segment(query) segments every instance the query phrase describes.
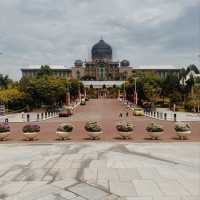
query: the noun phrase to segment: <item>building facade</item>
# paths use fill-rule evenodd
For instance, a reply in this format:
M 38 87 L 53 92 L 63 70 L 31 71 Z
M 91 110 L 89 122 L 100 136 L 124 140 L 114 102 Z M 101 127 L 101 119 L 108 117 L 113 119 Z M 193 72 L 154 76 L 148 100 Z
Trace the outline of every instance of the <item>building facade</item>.
M 80 60 L 76 60 L 72 69 L 73 78 L 74 77 L 87 81 L 91 80 L 100 81 L 107 81 L 122 80 L 128 77 L 128 75 L 133 70 L 130 66 L 129 61 L 125 60 L 121 62 L 115 61 L 113 61 L 113 57 L 111 45 L 107 44 L 102 38 L 98 43 L 93 46 L 91 52 L 91 60 L 87 61 L 84 62 Z
M 146 71 L 150 71 L 158 74 L 161 78 L 165 78 L 169 74 L 179 74 L 180 69 L 174 66 L 134 66 L 136 67 L 131 66 L 129 61 L 125 59 L 120 62 L 113 60 L 113 52 L 112 47 L 108 44 L 102 39 L 92 47 L 91 52 L 91 59 L 87 61 L 77 60 L 74 62 L 74 66 L 70 67 L 63 66 L 49 65 L 52 70 L 53 75 L 56 76 L 63 77 L 67 79 L 78 79 L 84 81 L 123 81 L 127 79 L 131 75 L 139 71 L 145 72 Z M 36 76 L 41 66 L 39 65 L 25 67 L 21 69 L 23 76 Z

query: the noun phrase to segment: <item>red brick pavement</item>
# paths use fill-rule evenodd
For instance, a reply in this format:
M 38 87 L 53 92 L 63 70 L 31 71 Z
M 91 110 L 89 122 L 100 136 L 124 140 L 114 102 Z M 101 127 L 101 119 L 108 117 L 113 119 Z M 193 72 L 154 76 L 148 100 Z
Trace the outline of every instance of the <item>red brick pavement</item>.
M 115 126 L 119 120 L 119 114 L 121 111 L 124 115 L 128 110 L 123 106 L 116 100 L 110 99 L 101 99 L 97 100 L 90 100 L 86 106 L 79 106 L 75 111 L 73 116 L 68 118 L 56 118 L 41 122 L 39 124 L 41 127 L 41 131 L 36 142 L 61 142 L 57 140 L 55 135 L 56 129 L 60 123 L 64 123 L 69 122 L 75 126 L 70 141 L 90 141 L 84 128 L 86 121 L 91 120 L 95 120 L 99 122 L 102 126 L 104 133 L 101 138 L 101 141 L 119 141 L 121 140 L 117 133 Z M 128 120 L 136 126 L 135 129 L 133 138 L 130 140 L 125 140 L 132 142 L 155 142 L 154 140 L 150 140 L 148 135 L 145 130 L 146 126 L 153 121 L 160 124 L 164 127 L 165 131 L 163 135 L 161 140 L 156 141 L 157 142 L 177 142 L 177 141 L 174 129 L 174 122 L 160 121 L 152 119 L 145 117 L 136 117 L 132 116 L 130 110 Z M 8 140 L 1 143 L 6 143 L 25 142 L 22 132 L 22 128 L 25 123 L 11 123 L 10 125 L 12 130 Z M 200 122 L 191 122 L 192 130 L 192 134 L 189 139 L 181 142 L 190 141 L 200 141 Z

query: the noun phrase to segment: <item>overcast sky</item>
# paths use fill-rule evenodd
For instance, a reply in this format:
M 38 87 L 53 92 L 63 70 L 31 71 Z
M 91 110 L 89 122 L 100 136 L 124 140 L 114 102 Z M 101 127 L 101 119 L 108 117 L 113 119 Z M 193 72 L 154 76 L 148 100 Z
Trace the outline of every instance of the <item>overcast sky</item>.
M 198 57 L 200 46 L 200 0 L 0 0 L 0 73 L 8 74 L 13 78 L 18 78 L 21 76 L 20 67 L 32 64 L 57 64 L 61 65 L 72 66 L 75 59 L 90 60 L 90 52 L 91 48 L 101 37 L 113 47 L 114 59 L 119 60 L 126 59 L 130 60 L 132 66 L 143 65 L 166 65 L 171 64 L 179 66 L 185 66 L 191 63 L 199 64 Z

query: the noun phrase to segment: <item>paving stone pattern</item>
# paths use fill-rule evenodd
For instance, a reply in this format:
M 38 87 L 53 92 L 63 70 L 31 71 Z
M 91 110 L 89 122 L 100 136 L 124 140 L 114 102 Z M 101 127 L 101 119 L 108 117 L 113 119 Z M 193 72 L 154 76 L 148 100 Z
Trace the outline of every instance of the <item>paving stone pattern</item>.
M 64 144 L 6 144 L 0 146 L 1 155 L 0 160 L 0 199 L 7 200 L 200 200 L 200 152 L 199 143 L 135 143 L 121 142 L 111 143 L 107 142 L 85 143 L 77 143 L 69 142 Z

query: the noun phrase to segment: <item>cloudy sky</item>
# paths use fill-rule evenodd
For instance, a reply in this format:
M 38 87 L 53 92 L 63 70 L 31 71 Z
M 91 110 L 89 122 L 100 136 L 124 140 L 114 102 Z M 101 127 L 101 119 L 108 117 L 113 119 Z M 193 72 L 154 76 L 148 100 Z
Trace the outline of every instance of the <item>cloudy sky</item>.
M 101 36 L 113 47 L 114 57 L 117 61 L 125 58 L 131 61 L 132 66 L 139 65 L 164 65 L 171 64 L 179 66 L 185 66 L 191 63 L 199 64 L 198 57 L 200 46 L 200 0 L 0 0 L 0 73 L 8 74 L 13 78 L 18 78 L 21 76 L 20 71 L 20 67 L 32 64 L 55 64 L 72 66 L 75 59 L 90 60 L 90 52 L 92 45 L 98 41 Z

